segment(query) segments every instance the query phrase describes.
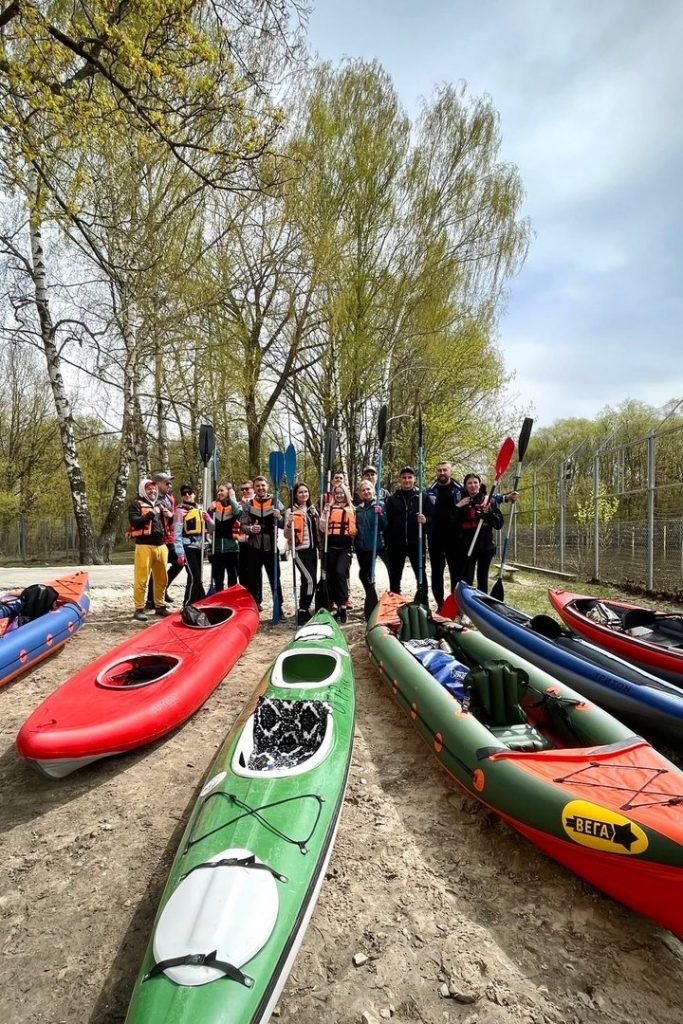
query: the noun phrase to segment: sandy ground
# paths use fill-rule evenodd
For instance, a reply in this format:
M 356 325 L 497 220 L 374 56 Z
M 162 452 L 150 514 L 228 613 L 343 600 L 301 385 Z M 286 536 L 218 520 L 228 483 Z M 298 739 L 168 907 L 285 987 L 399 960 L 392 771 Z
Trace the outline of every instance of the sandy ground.
M 577 1024 L 585 1022 L 683 1023 L 683 946 L 669 934 L 606 898 L 546 858 L 451 783 L 381 685 L 365 651 L 360 611 L 353 611 L 347 629 L 357 683 L 357 725 L 351 777 L 338 839 L 316 911 L 275 1015 L 281 1022 L 367 1024 L 386 1019 L 427 1024 Z M 122 1022 L 170 863 L 209 761 L 253 687 L 292 631 L 289 622 L 274 629 L 265 621 L 244 656 L 206 704 L 181 730 L 151 747 L 88 767 L 60 782 L 44 781 L 16 757 L 13 738 L 28 713 L 69 675 L 141 627 L 131 621 L 130 568 L 97 566 L 93 571 L 93 617 L 60 653 L 0 691 L 2 714 L 0 842 L 3 868 L 0 886 L 0 1023 L 14 1024 L 118 1024 Z M 62 569 L 0 570 L 0 590 L 59 575 Z M 361 967 L 352 963 L 356 952 L 369 957 Z

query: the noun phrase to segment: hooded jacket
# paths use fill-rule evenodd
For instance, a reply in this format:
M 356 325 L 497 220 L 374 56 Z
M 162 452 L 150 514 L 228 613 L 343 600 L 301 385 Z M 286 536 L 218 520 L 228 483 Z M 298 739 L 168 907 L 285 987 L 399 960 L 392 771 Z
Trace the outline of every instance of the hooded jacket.
M 130 503 L 128 510 L 128 516 L 130 527 L 130 534 L 133 538 L 136 545 L 143 544 L 158 546 L 165 542 L 165 524 L 161 513 L 153 513 L 152 508 L 159 507 L 158 500 L 158 492 L 153 480 L 146 478 L 140 482 L 137 499 Z M 153 501 L 148 498 L 145 489 L 149 484 L 153 484 L 155 491 Z

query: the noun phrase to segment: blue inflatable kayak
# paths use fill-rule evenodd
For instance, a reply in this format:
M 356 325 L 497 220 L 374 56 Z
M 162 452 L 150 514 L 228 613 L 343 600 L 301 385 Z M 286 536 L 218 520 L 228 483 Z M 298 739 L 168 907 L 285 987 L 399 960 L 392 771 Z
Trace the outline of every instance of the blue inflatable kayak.
M 90 605 L 88 572 L 79 571 L 45 584 L 32 585 L 20 593 L 5 595 L 0 601 L 2 608 L 0 614 L 3 630 L 0 636 L 0 685 L 7 683 L 62 647 L 80 627 L 87 616 Z
M 590 643 L 562 626 L 549 615 L 530 616 L 499 601 L 461 582 L 456 593 L 457 607 L 482 633 L 550 674 L 638 730 L 650 731 L 679 746 L 683 745 L 683 689 L 659 678 Z

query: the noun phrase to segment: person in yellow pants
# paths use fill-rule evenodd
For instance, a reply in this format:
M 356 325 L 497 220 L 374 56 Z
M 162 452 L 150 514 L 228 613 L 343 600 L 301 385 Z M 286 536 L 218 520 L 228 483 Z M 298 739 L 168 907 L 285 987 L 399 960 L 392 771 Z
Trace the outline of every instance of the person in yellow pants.
M 146 588 L 151 572 L 153 584 L 155 615 L 162 617 L 173 613 L 165 606 L 164 599 L 167 582 L 167 563 L 168 553 L 165 541 L 165 529 L 161 507 L 158 503 L 158 491 L 155 481 L 143 478 L 139 487 L 138 498 L 129 505 L 128 513 L 129 523 L 129 535 L 135 542 L 134 577 L 134 619 L 143 622 L 148 620 L 144 610 Z

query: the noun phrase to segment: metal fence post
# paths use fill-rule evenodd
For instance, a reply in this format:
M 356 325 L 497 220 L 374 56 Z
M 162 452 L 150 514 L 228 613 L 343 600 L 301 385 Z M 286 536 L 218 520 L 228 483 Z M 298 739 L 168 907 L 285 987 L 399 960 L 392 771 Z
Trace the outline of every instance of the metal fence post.
M 533 472 L 532 493 L 532 565 L 536 566 L 537 562 L 537 473 L 535 468 Z
M 566 465 L 564 459 L 560 465 L 559 490 L 559 552 L 560 572 L 563 572 L 565 567 L 565 516 L 566 484 L 565 473 Z
M 651 430 L 647 440 L 647 486 L 648 490 L 647 505 L 647 590 L 654 591 L 654 539 L 655 505 L 656 442 L 655 432 Z
M 600 509 L 599 502 L 600 472 L 599 459 L 599 455 L 594 456 L 593 481 L 594 526 L 594 576 L 595 580 L 600 580 L 600 530 L 599 513 Z

